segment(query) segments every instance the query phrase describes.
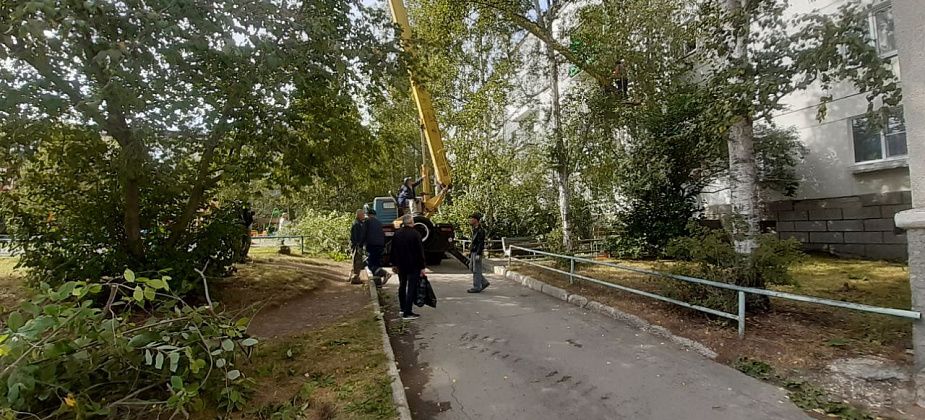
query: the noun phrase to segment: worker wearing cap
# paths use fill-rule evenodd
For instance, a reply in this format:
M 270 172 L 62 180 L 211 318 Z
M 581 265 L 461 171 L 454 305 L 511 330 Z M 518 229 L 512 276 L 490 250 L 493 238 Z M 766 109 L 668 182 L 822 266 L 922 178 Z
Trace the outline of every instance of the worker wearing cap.
M 401 209 L 410 209 L 410 203 L 414 202 L 417 196 L 416 195 L 415 188 L 420 185 L 423 180 L 423 177 L 414 180 L 410 177 L 405 177 L 402 185 L 399 189 L 398 196 L 398 207 Z
M 485 232 L 481 224 L 482 214 L 475 213 L 470 216 L 469 221 L 472 231 L 472 239 L 469 257 L 469 267 L 473 276 L 473 287 L 467 291 L 470 293 L 479 293 L 487 288 L 490 284 L 484 276 L 482 272 L 482 259 L 484 252 L 486 237 Z

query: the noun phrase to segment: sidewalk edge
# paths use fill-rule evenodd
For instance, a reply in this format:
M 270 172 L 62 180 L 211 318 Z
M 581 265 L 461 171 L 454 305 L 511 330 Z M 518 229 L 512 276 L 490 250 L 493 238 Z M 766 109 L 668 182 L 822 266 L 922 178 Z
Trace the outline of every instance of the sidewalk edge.
M 376 318 L 381 330 L 383 352 L 385 353 L 388 366 L 388 373 L 391 379 L 392 396 L 393 402 L 398 413 L 398 420 L 412 420 L 409 406 L 404 386 L 399 373 L 394 353 L 386 327 L 384 315 L 379 304 L 378 290 L 371 280 L 366 284 L 370 291 L 370 295 L 372 303 L 373 313 Z
M 678 336 L 662 326 L 654 325 L 639 317 L 590 299 L 582 295 L 572 294 L 565 290 L 509 269 L 504 265 L 494 261 L 486 261 L 487 265 L 492 269 L 493 273 L 528 288 L 532 289 L 581 308 L 596 312 L 622 322 L 638 329 L 666 339 L 684 348 L 695 352 L 709 359 L 714 359 L 719 355 L 707 346 L 697 341 L 684 337 Z

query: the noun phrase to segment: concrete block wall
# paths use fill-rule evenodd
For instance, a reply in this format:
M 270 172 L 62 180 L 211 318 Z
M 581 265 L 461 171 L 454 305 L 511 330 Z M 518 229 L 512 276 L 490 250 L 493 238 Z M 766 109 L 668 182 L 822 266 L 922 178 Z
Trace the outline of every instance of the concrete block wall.
M 819 251 L 828 252 L 839 256 L 904 261 L 908 258 L 906 235 L 896 231 L 894 223 L 895 213 L 912 208 L 911 192 L 904 191 L 846 197 L 805 200 L 789 200 L 767 203 L 767 215 L 776 225 L 774 229 L 782 239 L 794 238 L 803 243 L 807 251 Z

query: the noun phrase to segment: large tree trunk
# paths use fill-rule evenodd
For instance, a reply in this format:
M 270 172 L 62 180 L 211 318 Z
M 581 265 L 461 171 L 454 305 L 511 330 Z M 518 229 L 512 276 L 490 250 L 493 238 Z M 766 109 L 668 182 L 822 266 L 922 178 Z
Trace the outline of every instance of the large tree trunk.
M 570 209 L 570 177 L 568 159 L 568 151 L 561 129 L 561 108 L 558 82 L 559 72 L 559 66 L 555 50 L 547 43 L 547 57 L 549 65 L 549 74 L 551 94 L 551 113 L 552 133 L 554 145 L 553 154 L 556 184 L 558 191 L 558 201 L 562 234 L 562 244 L 565 250 L 569 251 L 573 250 L 572 227 Z M 551 26 L 551 19 L 549 25 Z
M 123 226 L 125 237 L 125 246 L 130 257 L 136 262 L 143 262 L 145 258 L 145 249 L 141 231 L 141 195 L 140 188 L 145 159 L 145 144 L 136 138 L 129 127 L 124 116 L 121 112 L 114 112 L 106 118 L 106 130 L 119 144 L 121 148 L 120 153 L 119 172 L 124 204 L 123 217 Z
M 558 80 L 559 74 L 559 66 L 556 48 L 559 44 L 555 41 L 554 24 L 556 17 L 556 12 L 561 5 L 552 0 L 547 3 L 546 13 L 538 0 L 534 0 L 533 4 L 538 17 L 537 22 L 538 26 L 546 30 L 537 32 L 528 25 L 523 26 L 545 43 L 549 75 L 548 73 L 551 95 L 551 131 L 553 143 L 552 164 L 554 171 L 554 178 L 558 193 L 558 201 L 562 234 L 562 245 L 567 252 L 573 249 L 571 216 L 570 211 L 570 177 L 567 146 L 561 130 L 561 109 Z M 568 54 L 567 48 L 565 52 L 559 51 L 564 54 Z M 545 33 L 545 37 L 540 34 Z
M 759 234 L 759 216 L 757 180 L 757 169 L 754 154 L 754 146 L 753 123 L 749 117 L 739 117 L 737 121 L 730 127 L 727 140 L 729 157 L 731 190 L 731 201 L 734 218 L 733 225 L 734 244 L 737 253 L 750 254 L 757 248 L 757 238 Z
M 757 247 L 757 238 L 759 234 L 759 214 L 757 180 L 757 170 L 754 152 L 754 141 L 753 122 L 750 115 L 735 115 L 727 136 L 731 189 L 731 202 L 734 219 L 733 224 L 733 238 L 736 251 L 743 254 L 751 254 Z M 730 58 L 731 63 L 740 63 L 748 58 L 747 41 L 750 23 L 749 19 L 732 20 L 742 27 L 733 27 L 734 38 Z M 734 15 L 742 13 L 742 3 L 747 0 L 726 0 L 725 5 L 728 13 Z M 745 83 L 741 78 L 737 78 L 734 83 Z

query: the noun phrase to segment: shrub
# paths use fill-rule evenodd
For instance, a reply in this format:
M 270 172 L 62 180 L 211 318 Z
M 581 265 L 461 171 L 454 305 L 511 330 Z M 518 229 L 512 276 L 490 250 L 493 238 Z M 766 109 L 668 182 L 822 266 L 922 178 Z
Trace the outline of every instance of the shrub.
M 604 244 L 604 249 L 608 252 L 611 257 L 623 259 L 639 259 L 649 255 L 649 248 L 648 244 L 644 239 L 630 236 L 622 233 L 619 235 L 607 238 Z
M 12 417 L 26 414 L 38 418 L 140 417 L 156 412 L 185 414 L 208 406 L 230 411 L 242 409 L 249 383 L 235 367 L 258 341 L 245 335 L 247 320 L 232 320 L 205 307 L 193 307 L 172 293 L 167 277 L 142 278 L 127 270 L 122 278 L 99 283 L 67 282 L 55 288 L 48 286 L 35 298 L 10 314 L 0 340 L 0 414 Z M 103 294 L 106 306 L 93 306 Z
M 336 212 L 324 213 L 310 209 L 303 212 L 293 230 L 299 235 L 304 236 L 305 253 L 310 255 L 326 257 L 342 261 L 348 258 L 349 250 L 350 228 L 354 219 L 352 214 Z
M 674 273 L 747 287 L 764 288 L 772 284 L 792 284 L 794 280 L 788 270 L 791 265 L 803 258 L 799 242 L 793 239 L 781 240 L 774 235 L 764 235 L 759 240 L 759 247 L 750 255 L 739 254 L 735 250 L 728 234 L 722 230 L 711 230 L 701 227 L 690 226 L 695 235 L 675 239 L 668 245 L 667 255 L 682 261 L 671 269 Z M 704 306 L 716 308 L 729 312 L 735 312 L 737 305 L 736 293 L 728 290 L 688 283 L 672 282 L 666 291 L 671 297 Z M 750 310 L 761 310 L 769 308 L 769 300 L 764 296 L 749 295 L 747 305 Z

